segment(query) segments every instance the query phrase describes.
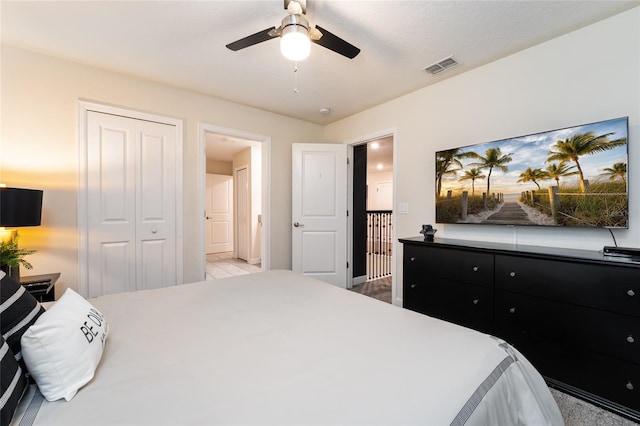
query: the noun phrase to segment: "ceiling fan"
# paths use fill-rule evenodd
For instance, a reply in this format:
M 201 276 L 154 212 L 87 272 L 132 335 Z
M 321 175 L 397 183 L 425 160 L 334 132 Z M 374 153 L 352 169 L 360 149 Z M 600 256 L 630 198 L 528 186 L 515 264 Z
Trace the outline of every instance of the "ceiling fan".
M 279 27 L 266 29 L 233 42 L 226 45 L 230 50 L 237 51 L 245 48 L 274 38 L 281 37 L 281 51 L 286 58 L 296 61 L 304 59 L 308 56 L 310 48 L 310 41 L 351 59 L 359 54 L 360 49 L 318 25 L 312 27 L 303 15 L 306 14 L 306 0 L 284 0 L 284 8 L 288 11 L 288 15 L 283 19 Z

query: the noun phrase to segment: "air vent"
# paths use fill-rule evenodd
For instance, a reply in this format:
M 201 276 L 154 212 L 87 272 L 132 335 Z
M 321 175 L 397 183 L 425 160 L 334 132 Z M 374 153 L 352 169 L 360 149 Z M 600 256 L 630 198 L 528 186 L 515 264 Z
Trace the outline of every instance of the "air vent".
M 443 59 L 433 64 L 423 68 L 423 70 L 433 75 L 439 74 L 441 72 L 459 65 L 459 63 L 452 56 Z

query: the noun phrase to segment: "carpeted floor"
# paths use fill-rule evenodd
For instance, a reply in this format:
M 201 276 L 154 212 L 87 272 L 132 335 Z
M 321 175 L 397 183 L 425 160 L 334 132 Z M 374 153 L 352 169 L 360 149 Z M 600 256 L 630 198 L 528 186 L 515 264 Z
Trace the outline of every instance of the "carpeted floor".
M 559 407 L 565 422 L 565 426 L 639 426 L 639 424 L 600 408 L 581 400 L 554 389 L 550 390 Z M 358 293 L 381 300 L 391 304 L 391 276 L 368 282 L 354 286 L 351 290 Z

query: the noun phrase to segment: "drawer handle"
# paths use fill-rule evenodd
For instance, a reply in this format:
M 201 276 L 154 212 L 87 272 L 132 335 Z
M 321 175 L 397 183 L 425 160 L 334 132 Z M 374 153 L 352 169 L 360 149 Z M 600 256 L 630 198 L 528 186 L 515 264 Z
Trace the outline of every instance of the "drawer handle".
M 629 390 L 633 390 L 634 388 L 634 387 L 631 381 L 630 381 L 626 384 L 626 388 Z
M 634 343 L 635 341 L 634 337 L 631 335 L 629 335 L 626 340 L 627 340 L 628 343 Z
M 517 308 L 513 307 L 509 309 L 509 313 L 514 314 L 516 311 L 516 309 Z
M 516 273 L 512 271 L 512 272 L 509 273 L 510 277 L 515 277 L 516 275 Z
M 477 305 L 479 303 L 479 299 L 474 299 L 473 302 L 474 305 Z
M 411 284 L 410 286 L 412 289 L 416 287 L 418 285 L 416 284 Z
M 631 289 L 627 291 L 627 295 L 632 297 L 635 296 L 635 293 L 633 289 Z
M 474 266 L 473 269 L 474 272 L 476 272 L 480 269 L 479 268 L 478 266 Z
M 416 257 L 411 257 L 410 260 L 412 262 L 414 262 L 416 259 Z

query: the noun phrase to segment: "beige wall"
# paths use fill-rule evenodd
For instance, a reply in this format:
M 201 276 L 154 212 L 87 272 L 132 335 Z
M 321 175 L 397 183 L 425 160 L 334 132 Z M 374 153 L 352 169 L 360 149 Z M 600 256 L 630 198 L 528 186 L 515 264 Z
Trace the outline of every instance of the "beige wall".
M 43 226 L 36 228 L 23 228 L 21 232 L 21 246 L 40 250 L 29 258 L 35 269 L 24 274 L 60 271 L 62 275 L 57 291 L 59 296 L 65 287 L 77 288 L 77 267 L 78 101 L 85 100 L 184 119 L 184 281 L 198 281 L 197 267 L 200 255 L 198 244 L 198 224 L 202 215 L 197 212 L 199 195 L 193 188 L 198 188 L 198 146 L 197 123 L 201 122 L 268 136 L 271 140 L 271 172 L 269 185 L 271 189 L 271 268 L 291 268 L 291 144 L 295 142 L 322 142 L 322 130 L 320 126 L 204 95 L 168 86 L 78 64 L 11 46 L 2 45 L 0 181 L 10 186 L 44 189 Z
M 206 159 L 206 173 L 212 174 L 216 174 L 229 176 L 233 176 L 233 171 L 232 162 L 215 160 L 211 159 Z
M 402 97 L 325 127 L 325 138 L 349 142 L 379 130 L 396 129 L 397 203 L 409 203 L 409 214 L 395 214 L 397 237 L 418 236 L 421 224 L 435 222 L 435 151 L 629 115 L 630 229 L 614 231 L 619 245 L 637 247 L 640 239 L 640 100 L 640 6 L 629 11 Z M 598 250 L 614 243 L 608 231 L 601 229 L 563 229 L 461 225 L 438 225 L 436 236 Z M 401 257 L 396 255 L 396 279 L 401 282 Z M 393 252 L 402 255 L 402 248 Z

